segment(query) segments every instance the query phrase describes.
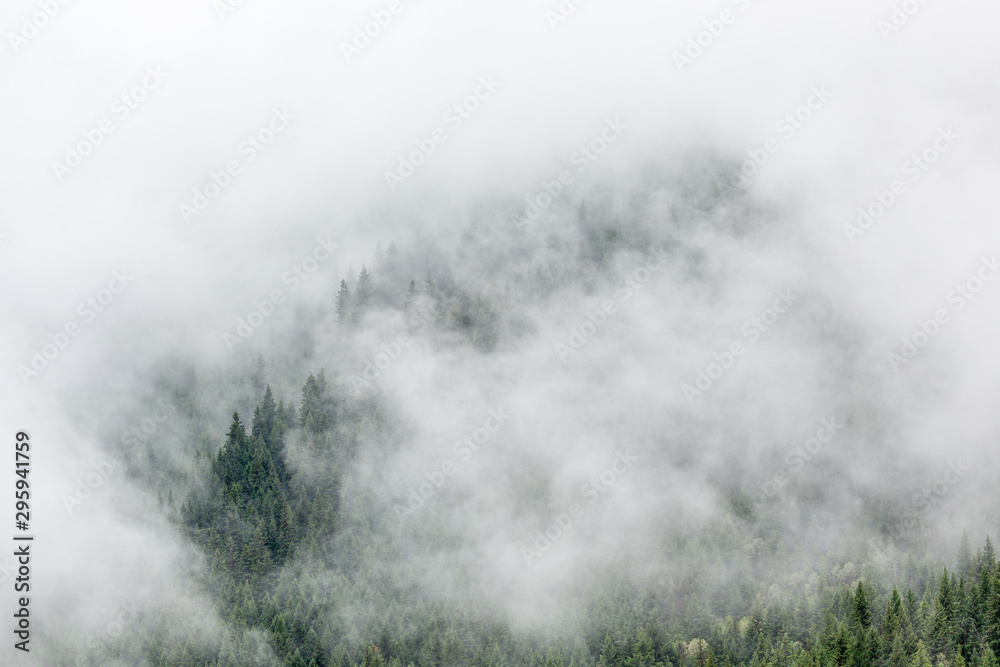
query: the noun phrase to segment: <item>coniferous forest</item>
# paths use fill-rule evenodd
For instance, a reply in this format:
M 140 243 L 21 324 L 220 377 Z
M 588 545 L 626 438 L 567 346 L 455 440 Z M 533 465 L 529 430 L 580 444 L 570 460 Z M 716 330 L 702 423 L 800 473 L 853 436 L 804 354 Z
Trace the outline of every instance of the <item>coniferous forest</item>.
M 665 2 L 649 0 L 163 0 L 17 0 L 2 3 L 5 43 L 0 235 L 0 417 L 8 448 L 0 458 L 0 508 L 8 540 L 0 555 L 0 667 L 1000 667 L 1000 230 L 995 215 L 1000 174 L 1000 3 L 953 0 L 730 0 Z
M 778 493 L 768 492 L 767 466 L 747 455 L 742 477 L 722 463 L 714 480 L 720 505 L 697 521 L 662 527 L 641 549 L 626 534 L 619 554 L 614 540 L 581 519 L 564 532 L 580 531 L 584 543 L 569 545 L 541 521 L 536 532 L 519 534 L 503 567 L 547 581 L 560 548 L 581 559 L 595 544 L 608 551 L 561 587 L 545 591 L 559 600 L 538 610 L 502 604 L 514 593 L 500 588 L 480 596 L 476 571 L 485 566 L 464 555 L 476 530 L 451 524 L 465 514 L 437 516 L 442 507 L 454 507 L 483 522 L 491 513 L 422 458 L 402 487 L 378 476 L 416 437 L 404 402 L 380 385 L 421 344 L 438 354 L 491 360 L 536 334 L 527 293 L 559 294 L 562 284 L 583 279 L 594 292 L 617 293 L 624 304 L 648 285 L 632 267 L 646 265 L 653 244 L 668 267 L 650 269 L 703 281 L 704 254 L 685 226 L 710 222 L 716 235 L 738 238 L 747 232 L 727 223 L 726 216 L 768 218 L 738 193 L 721 189 L 714 200 L 674 211 L 666 234 L 653 231 L 648 196 L 580 206 L 570 231 L 550 231 L 547 263 L 530 256 L 512 271 L 462 284 L 460 267 L 427 267 L 392 243 L 353 275 L 333 278 L 315 312 L 298 312 L 283 335 L 313 353 L 298 356 L 248 346 L 233 369 L 206 376 L 189 364 L 162 367 L 156 393 L 170 406 L 169 439 L 186 453 L 165 460 L 150 438 L 144 454 L 128 453 L 130 473 L 158 492 L 158 510 L 193 547 L 198 591 L 208 596 L 223 625 L 217 632 L 194 626 L 178 633 L 162 618 L 136 639 L 99 642 L 89 664 L 145 661 L 152 665 L 439 666 L 709 666 L 992 667 L 1000 650 L 1000 565 L 988 535 L 943 541 L 934 528 L 938 497 L 914 498 L 915 484 L 903 477 L 891 496 L 861 489 L 836 513 L 843 524 L 832 538 L 816 513 L 839 499 L 823 490 L 842 485 L 843 459 L 820 457 Z M 663 432 L 656 441 L 634 446 L 656 468 L 656 447 L 677 466 L 698 453 L 700 444 Z M 855 440 L 871 418 L 848 391 L 832 421 Z M 536 479 L 507 501 L 520 508 L 543 506 L 560 522 L 545 480 Z M 345 347 L 376 325 L 384 328 L 376 342 L 323 362 L 320 341 L 326 337 Z M 457 254 L 488 265 L 489 257 L 475 252 L 480 236 L 498 231 L 472 227 L 458 243 Z M 503 424 L 493 439 L 466 452 L 505 448 Z M 415 488 L 426 479 L 433 495 L 422 502 Z M 625 481 L 604 489 L 593 487 L 610 498 Z M 561 365 L 557 346 L 549 363 Z M 222 404 L 229 413 L 205 409 Z

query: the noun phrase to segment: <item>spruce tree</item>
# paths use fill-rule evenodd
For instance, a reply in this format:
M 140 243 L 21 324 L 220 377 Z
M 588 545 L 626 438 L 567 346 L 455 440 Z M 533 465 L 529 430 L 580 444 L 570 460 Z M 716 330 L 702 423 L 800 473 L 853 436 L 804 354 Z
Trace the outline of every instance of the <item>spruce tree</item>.
M 350 310 L 350 292 L 346 280 L 341 280 L 340 287 L 336 300 L 336 309 L 338 322 L 342 324 L 349 322 L 351 317 Z
M 903 603 L 897 588 L 893 587 L 882 622 L 882 635 L 885 642 L 886 650 L 891 650 L 894 640 L 900 636 L 902 630 L 903 620 Z
M 955 629 L 954 596 L 951 579 L 946 567 L 939 582 L 938 594 L 934 604 L 934 609 L 931 621 L 930 636 L 930 649 L 934 654 L 941 653 L 949 654 L 953 646 L 953 638 Z
M 856 628 L 868 628 L 871 624 L 871 610 L 866 589 L 863 582 L 859 581 L 854 595 L 852 621 Z
M 962 575 L 971 574 L 974 561 L 973 560 L 967 531 L 963 530 L 956 559 L 957 563 L 957 574 Z
M 352 312 L 354 321 L 359 321 L 371 303 L 373 295 L 373 288 L 370 273 L 365 265 L 363 265 L 356 284 L 353 313 Z
M 932 663 L 923 642 L 919 642 L 916 653 L 910 661 L 910 667 L 933 667 Z

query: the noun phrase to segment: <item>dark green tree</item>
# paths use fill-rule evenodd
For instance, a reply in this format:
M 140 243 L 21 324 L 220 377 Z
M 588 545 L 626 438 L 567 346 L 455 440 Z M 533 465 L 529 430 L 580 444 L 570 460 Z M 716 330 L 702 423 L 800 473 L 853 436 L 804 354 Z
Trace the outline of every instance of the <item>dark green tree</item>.
M 346 280 L 341 280 L 340 287 L 336 300 L 336 309 L 338 322 L 343 324 L 349 322 L 351 318 L 351 302 L 350 292 Z

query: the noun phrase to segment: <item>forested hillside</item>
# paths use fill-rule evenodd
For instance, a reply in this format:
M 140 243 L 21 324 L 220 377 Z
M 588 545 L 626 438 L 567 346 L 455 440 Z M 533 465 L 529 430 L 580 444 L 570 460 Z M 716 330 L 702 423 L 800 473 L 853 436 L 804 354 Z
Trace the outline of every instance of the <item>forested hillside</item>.
M 838 308 L 816 285 L 782 292 L 791 309 L 776 326 L 751 328 L 746 361 L 695 404 L 680 391 L 705 362 L 683 337 L 699 335 L 700 301 L 747 300 L 747 269 L 731 262 L 731 252 L 748 244 L 765 258 L 783 253 L 783 230 L 770 213 L 718 179 L 695 179 L 667 192 L 651 189 L 600 196 L 526 230 L 494 216 L 473 216 L 463 233 L 441 245 L 378 248 L 360 270 L 331 278 L 320 306 L 299 309 L 290 327 L 241 349 L 233 365 L 212 370 L 170 359 L 155 371 L 154 393 L 171 415 L 161 434 L 124 453 L 130 476 L 159 497 L 159 509 L 197 553 L 196 586 L 210 597 L 222 626 L 179 629 L 170 618 L 146 618 L 142 632 L 97 644 L 78 664 L 369 666 L 673 666 L 995 666 L 1000 649 L 1000 566 L 986 532 L 970 525 L 971 541 L 956 525 L 941 533 L 940 494 L 920 496 L 925 473 L 902 457 L 892 414 L 876 397 L 887 385 L 855 358 L 863 336 L 860 327 L 826 325 Z M 817 358 L 841 384 L 767 396 L 754 389 L 752 353 L 779 358 L 789 354 L 789 378 Z M 603 369 L 652 342 L 669 358 L 694 362 L 639 389 L 635 373 L 608 376 Z M 796 462 L 783 454 L 819 425 L 834 431 Z M 661 309 L 672 330 L 638 334 L 648 308 Z M 438 433 L 434 421 L 447 418 L 438 401 L 473 408 Z M 764 422 L 751 416 L 783 401 L 794 414 Z M 877 478 L 859 483 L 855 468 L 884 459 Z M 594 393 L 579 399 L 557 379 L 565 374 Z M 525 393 L 528 371 L 549 393 Z M 767 277 L 763 305 L 773 302 L 775 281 Z M 581 470 L 560 482 L 560 466 Z

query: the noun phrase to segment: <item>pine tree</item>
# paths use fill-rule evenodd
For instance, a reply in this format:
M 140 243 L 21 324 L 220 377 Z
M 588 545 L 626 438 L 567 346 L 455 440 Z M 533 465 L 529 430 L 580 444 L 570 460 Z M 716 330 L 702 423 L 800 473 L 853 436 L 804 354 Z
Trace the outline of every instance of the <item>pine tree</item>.
M 872 619 L 870 605 L 865 587 L 863 582 L 859 581 L 854 595 L 852 621 L 855 627 L 863 629 L 869 627 Z
M 341 280 L 340 287 L 336 300 L 336 310 L 339 323 L 345 324 L 350 321 L 351 316 L 350 292 L 346 280 Z
M 957 573 L 961 575 L 967 575 L 972 573 L 973 560 L 967 531 L 963 530 L 957 555 Z
M 886 653 L 892 650 L 895 640 L 899 639 L 902 631 L 904 610 L 903 609 L 903 603 L 897 588 L 893 587 L 882 622 L 882 635 Z
M 981 560 L 982 566 L 990 570 L 994 568 L 996 563 L 996 559 L 993 545 L 989 536 L 987 534 L 985 546 L 982 551 L 982 556 Z
M 330 394 L 323 370 L 317 375 L 309 375 L 302 389 L 302 400 L 299 412 L 299 418 L 303 429 L 312 434 L 319 434 L 325 432 L 334 425 L 336 406 Z
M 654 645 L 644 626 L 639 631 L 635 639 L 631 656 L 625 662 L 626 667 L 653 667 L 655 660 Z
M 859 626 L 855 631 L 851 641 L 850 658 L 850 664 L 854 667 L 873 667 L 878 659 L 880 651 L 879 648 L 879 637 L 877 632 L 873 627 L 867 626 L 868 627 Z
M 270 386 L 268 384 L 260 407 L 263 419 L 264 431 L 261 435 L 267 440 L 272 436 L 272 432 L 274 428 L 277 417 L 277 409 Z
M 218 453 L 216 460 L 216 473 L 225 488 L 237 483 L 242 478 L 246 465 L 246 453 L 247 441 L 245 430 L 237 412 L 234 412 L 230 429 L 225 443 Z
M 957 585 L 954 589 L 954 621 L 953 640 L 964 655 L 971 659 L 972 655 L 971 649 L 972 637 L 975 627 L 975 621 L 974 596 L 966 590 L 965 574 L 962 574 Z
M 916 654 L 913 657 L 910 662 L 910 667 L 933 667 L 923 642 L 918 643 Z
M 998 563 L 990 574 L 991 581 L 989 599 L 985 603 L 986 612 L 989 620 L 984 625 L 987 643 L 995 654 L 1000 654 L 1000 563 Z
M 264 423 L 264 419 L 261 413 L 261 407 L 257 406 L 254 411 L 254 415 L 251 424 L 251 438 L 263 438 L 266 430 Z
M 353 313 L 352 313 L 354 321 L 359 321 L 370 304 L 373 296 L 373 287 L 371 283 L 371 277 L 370 273 L 365 265 L 363 265 L 356 284 Z
M 909 663 L 909 659 L 901 637 L 897 634 L 890 644 L 886 664 L 887 667 L 908 667 Z
M 908 588 L 904 598 L 904 609 L 912 629 L 916 632 L 920 633 L 919 605 L 913 592 L 912 588 Z
M 935 654 L 941 652 L 949 654 L 953 646 L 953 640 L 955 629 L 954 595 L 951 580 L 946 567 L 939 582 L 938 594 L 935 600 L 930 632 L 930 649 Z

